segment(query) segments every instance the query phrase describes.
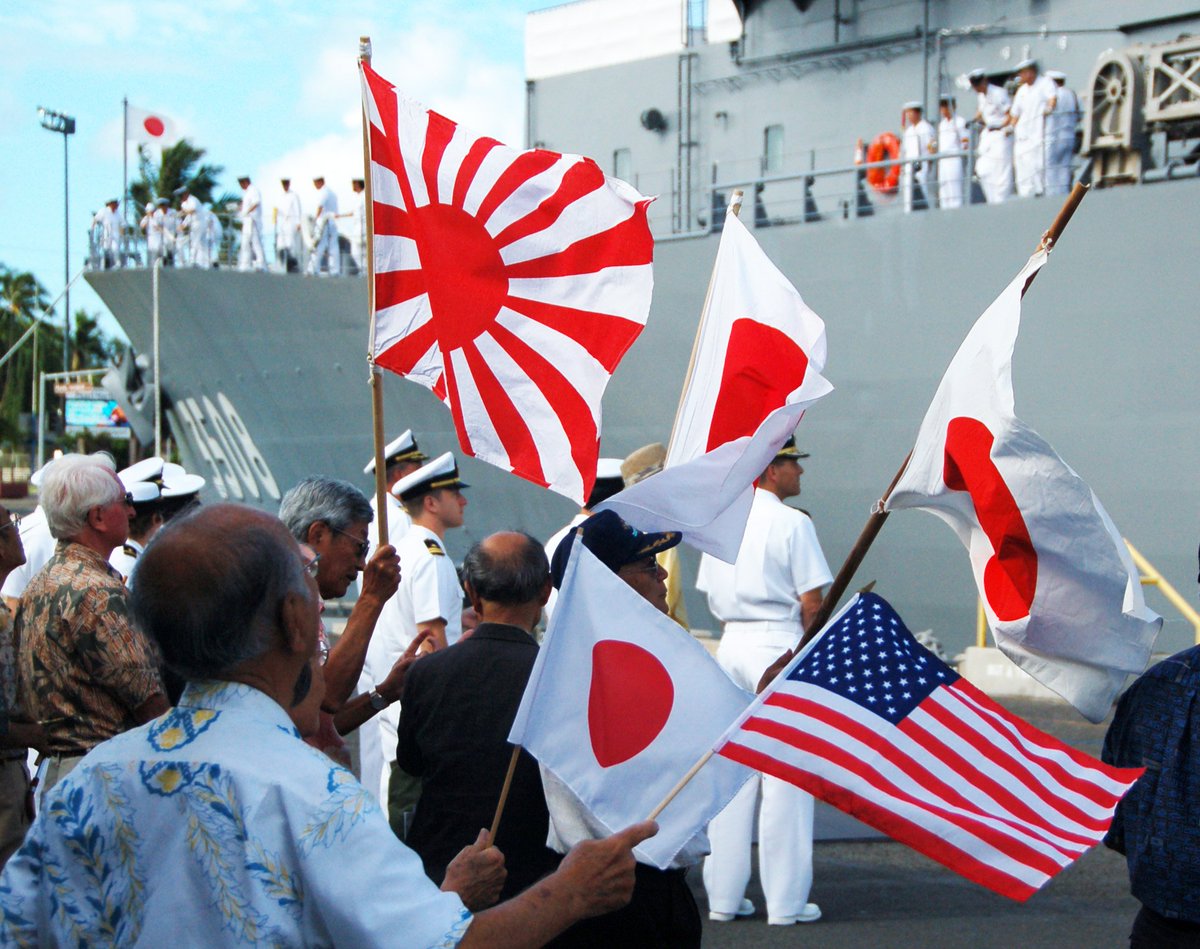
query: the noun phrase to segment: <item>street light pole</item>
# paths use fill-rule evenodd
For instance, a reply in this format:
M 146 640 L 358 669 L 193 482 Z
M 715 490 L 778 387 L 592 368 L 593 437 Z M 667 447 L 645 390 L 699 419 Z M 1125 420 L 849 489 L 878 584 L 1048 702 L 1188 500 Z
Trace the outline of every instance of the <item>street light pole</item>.
M 54 111 L 39 107 L 38 112 L 40 123 L 46 129 L 63 135 L 64 149 L 64 283 L 67 289 L 64 294 L 64 310 L 63 357 L 64 371 L 70 371 L 69 354 L 71 327 L 71 318 L 69 290 L 70 279 L 69 222 L 69 157 L 68 146 L 69 136 L 76 131 L 76 118 Z

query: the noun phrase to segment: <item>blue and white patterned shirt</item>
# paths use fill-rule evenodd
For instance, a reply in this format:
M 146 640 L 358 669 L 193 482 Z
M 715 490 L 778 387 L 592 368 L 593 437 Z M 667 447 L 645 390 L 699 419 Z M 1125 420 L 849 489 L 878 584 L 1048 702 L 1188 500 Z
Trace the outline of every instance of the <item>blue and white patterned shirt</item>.
M 267 695 L 243 684 L 210 682 L 189 685 L 177 707 L 155 721 L 99 744 L 67 777 L 50 790 L 24 844 L 0 877 L 0 945 L 58 946 L 373 946 L 454 947 L 472 919 L 455 894 L 441 892 L 425 877 L 420 860 L 393 836 L 379 807 L 352 774 L 303 742 L 284 710 Z

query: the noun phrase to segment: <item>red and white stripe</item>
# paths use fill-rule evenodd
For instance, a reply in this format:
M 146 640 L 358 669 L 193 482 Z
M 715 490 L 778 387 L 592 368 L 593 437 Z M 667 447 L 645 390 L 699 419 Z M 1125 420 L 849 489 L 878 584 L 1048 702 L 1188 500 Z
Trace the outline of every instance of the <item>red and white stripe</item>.
M 941 686 L 896 726 L 847 699 L 811 683 L 777 679 L 778 687 L 718 752 L 724 756 L 793 783 L 971 879 L 1013 899 L 1025 900 L 1060 870 L 1103 838 L 1117 803 L 1141 772 L 1111 768 L 1069 747 L 1008 713 L 964 680 Z
M 610 375 L 647 322 L 652 286 L 652 241 L 645 214 L 650 201 L 624 182 L 608 179 L 590 159 L 539 150 L 519 151 L 474 134 L 398 95 L 390 83 L 363 67 L 363 96 L 370 127 L 375 279 L 374 357 L 383 366 L 427 386 L 449 405 L 463 451 L 582 502 L 591 491 L 598 455 L 602 395 Z

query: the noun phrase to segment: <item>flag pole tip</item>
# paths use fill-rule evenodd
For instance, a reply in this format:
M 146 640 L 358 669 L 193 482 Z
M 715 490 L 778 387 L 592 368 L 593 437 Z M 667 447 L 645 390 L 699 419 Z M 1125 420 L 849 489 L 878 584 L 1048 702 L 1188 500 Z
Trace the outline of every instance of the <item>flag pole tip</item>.
M 372 46 L 370 36 L 359 36 L 359 59 L 368 62 L 370 61 L 372 54 Z

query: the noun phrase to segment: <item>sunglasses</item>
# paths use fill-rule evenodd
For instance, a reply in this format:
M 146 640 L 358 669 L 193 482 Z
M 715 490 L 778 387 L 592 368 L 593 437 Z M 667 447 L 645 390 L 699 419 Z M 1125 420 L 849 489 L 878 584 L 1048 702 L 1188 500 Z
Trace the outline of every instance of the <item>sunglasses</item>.
M 357 554 L 360 559 L 365 559 L 370 548 L 369 541 L 365 540 L 360 541 L 358 537 L 346 531 L 327 523 L 330 529 L 349 538 L 355 542 L 357 550 Z

